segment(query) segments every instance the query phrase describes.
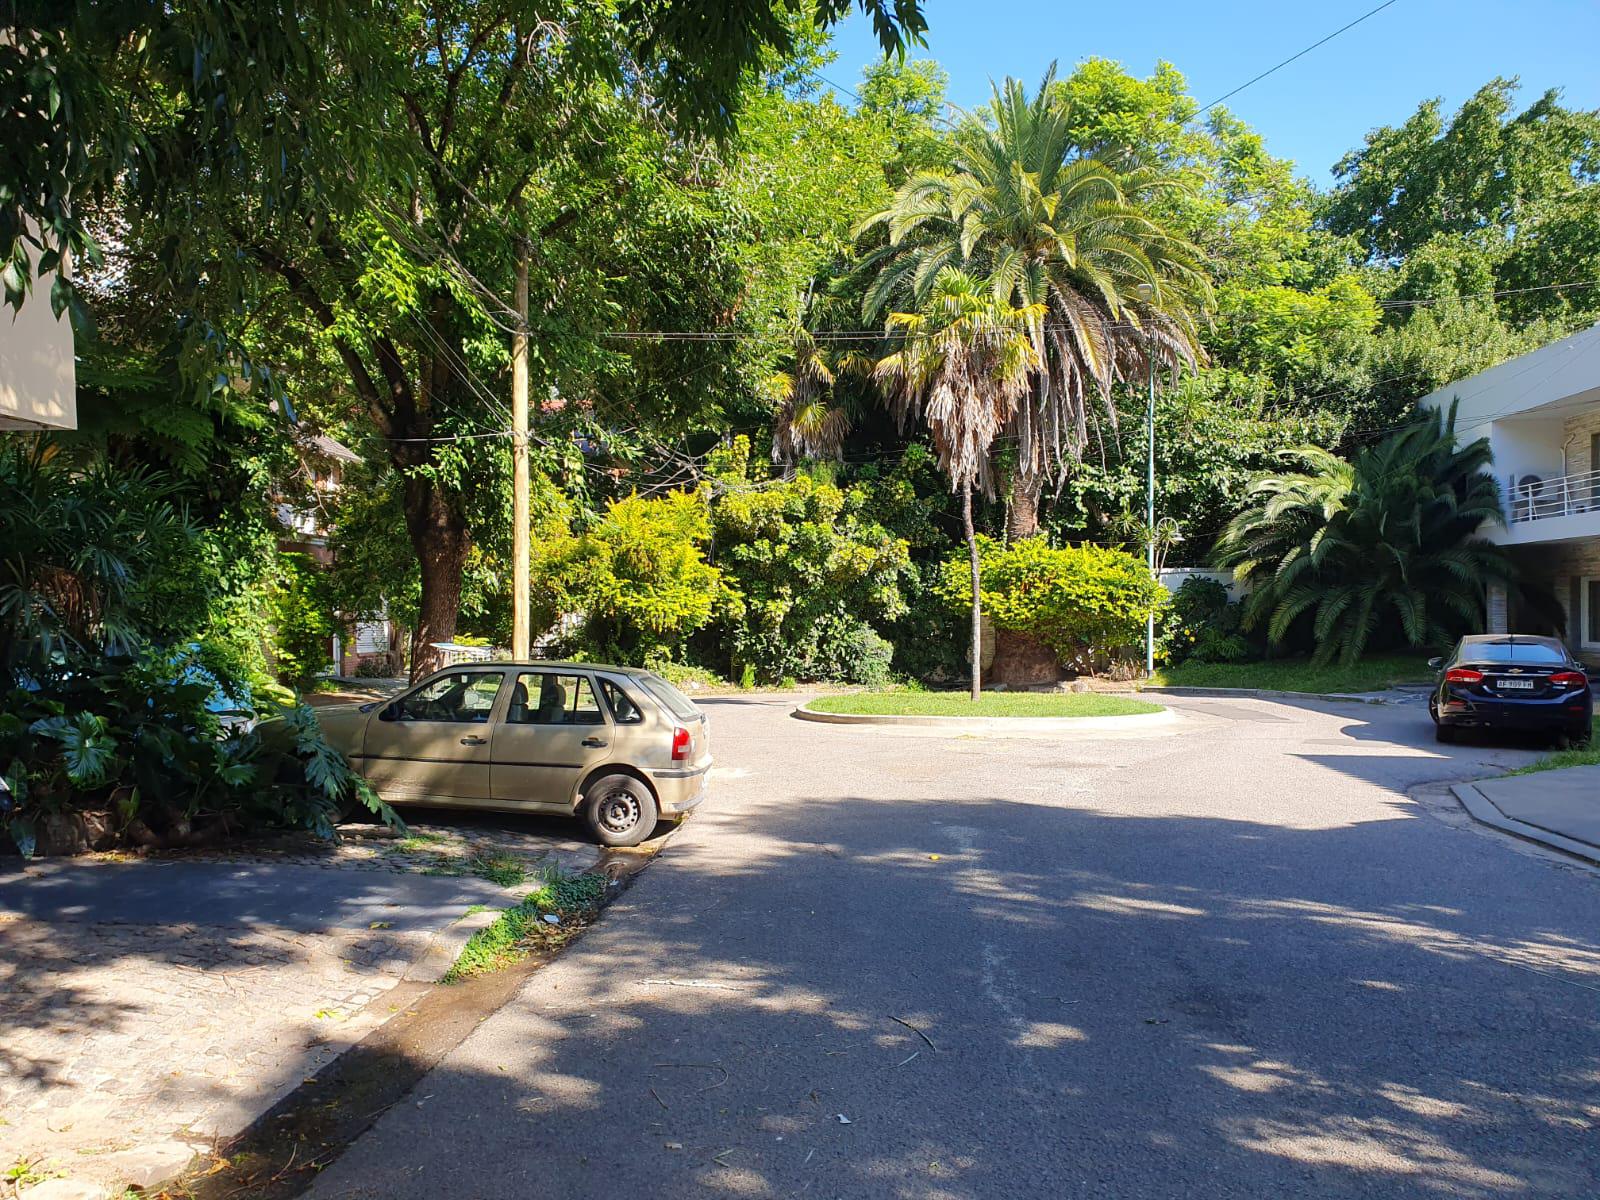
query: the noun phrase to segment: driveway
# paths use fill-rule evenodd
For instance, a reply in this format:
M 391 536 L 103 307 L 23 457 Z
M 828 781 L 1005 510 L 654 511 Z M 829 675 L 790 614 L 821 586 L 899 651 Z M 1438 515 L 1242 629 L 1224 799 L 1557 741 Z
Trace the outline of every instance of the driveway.
M 1594 1197 L 1600 1182 L 1600 876 L 1461 821 L 1422 783 L 1479 776 L 1538 750 L 1433 744 L 1422 707 L 1174 700 L 1184 717 L 1167 735 L 1034 739 L 953 738 L 802 723 L 789 718 L 790 698 L 709 700 L 721 763 L 708 804 L 592 932 L 484 1024 L 316 1180 L 318 1200 L 415 1195 L 515 1198 L 603 1195 L 669 1197 Z
M 580 871 L 599 859 L 597 846 L 571 840 L 576 827 L 542 818 L 487 820 L 478 815 L 421 812 L 404 843 L 376 827 L 353 827 L 339 848 L 292 836 L 224 852 L 176 854 L 148 859 L 0 860 L 0 1171 L 27 1160 L 40 1170 L 107 1182 L 143 1182 L 175 1173 L 197 1150 L 240 1130 L 284 1094 L 406 1006 L 443 974 L 471 932 L 493 917 L 469 909 L 513 905 L 532 885 L 504 887 L 472 871 L 491 855 L 501 883 L 547 864 Z

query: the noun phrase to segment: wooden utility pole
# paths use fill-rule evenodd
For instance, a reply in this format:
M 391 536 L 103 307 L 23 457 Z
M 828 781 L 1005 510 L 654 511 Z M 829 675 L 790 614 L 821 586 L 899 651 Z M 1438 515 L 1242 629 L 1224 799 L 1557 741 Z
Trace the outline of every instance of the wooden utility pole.
M 528 659 L 530 652 L 530 583 L 529 422 L 528 324 L 529 320 L 529 248 L 525 239 L 518 237 L 515 249 L 515 303 L 518 324 L 512 343 L 513 489 L 513 618 L 512 657 L 519 661 Z

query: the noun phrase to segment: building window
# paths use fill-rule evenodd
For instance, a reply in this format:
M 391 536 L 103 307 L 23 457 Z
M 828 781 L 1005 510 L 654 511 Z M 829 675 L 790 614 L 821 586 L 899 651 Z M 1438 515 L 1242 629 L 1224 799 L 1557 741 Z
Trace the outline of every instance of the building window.
M 1581 580 L 1581 640 L 1584 649 L 1600 650 L 1600 577 L 1589 577 Z

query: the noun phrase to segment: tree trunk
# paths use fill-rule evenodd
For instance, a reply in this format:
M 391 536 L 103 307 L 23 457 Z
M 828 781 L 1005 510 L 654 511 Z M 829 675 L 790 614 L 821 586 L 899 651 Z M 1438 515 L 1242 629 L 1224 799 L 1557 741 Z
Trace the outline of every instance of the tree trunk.
M 971 630 L 971 700 L 978 701 L 981 694 L 981 593 L 980 588 L 981 572 L 972 514 L 971 486 L 970 482 L 962 484 L 962 511 L 963 527 L 969 554 L 972 595 Z
M 996 629 L 994 655 L 989 672 L 991 681 L 997 684 L 1002 683 L 1010 687 L 1024 687 L 1057 683 L 1062 678 L 1062 668 L 1056 652 L 1040 640 L 1028 634 L 1012 630 Z
M 1039 506 L 1044 484 L 1043 477 L 1018 470 L 1012 474 L 1009 500 L 1007 528 L 1008 540 L 1015 541 L 1035 536 L 1040 530 Z
M 462 575 L 470 544 L 465 518 L 449 494 L 427 479 L 412 476 L 404 481 L 404 505 L 407 528 L 420 567 L 421 589 L 418 622 L 412 633 L 410 678 L 414 682 L 442 666 L 443 656 L 432 643 L 450 641 L 455 636 L 462 588 Z

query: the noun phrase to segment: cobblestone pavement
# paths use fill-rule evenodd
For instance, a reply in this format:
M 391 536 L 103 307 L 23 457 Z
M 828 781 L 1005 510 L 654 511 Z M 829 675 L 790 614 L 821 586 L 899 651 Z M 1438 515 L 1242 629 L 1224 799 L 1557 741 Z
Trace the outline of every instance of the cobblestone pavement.
M 222 852 L 152 856 L 145 862 L 58 861 L 0 874 L 0 1173 L 25 1160 L 47 1173 L 122 1183 L 151 1145 L 166 1146 L 168 1160 L 237 1132 L 297 1084 L 400 1010 L 443 973 L 471 932 L 528 890 L 535 872 L 552 865 L 574 873 L 594 867 L 599 848 L 559 836 L 571 828 L 551 822 L 421 814 L 406 840 L 375 827 L 351 826 L 338 847 L 287 836 Z M 271 911 L 278 884 L 285 899 Z

